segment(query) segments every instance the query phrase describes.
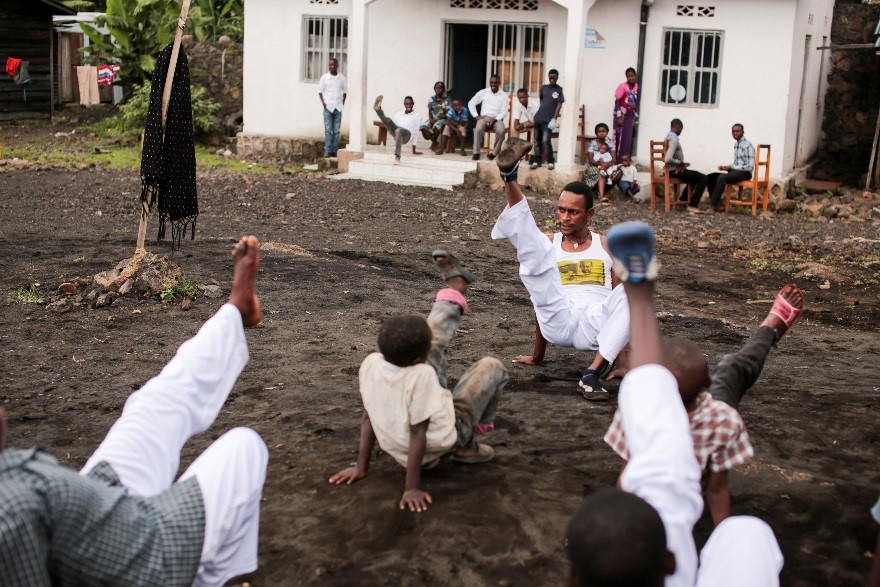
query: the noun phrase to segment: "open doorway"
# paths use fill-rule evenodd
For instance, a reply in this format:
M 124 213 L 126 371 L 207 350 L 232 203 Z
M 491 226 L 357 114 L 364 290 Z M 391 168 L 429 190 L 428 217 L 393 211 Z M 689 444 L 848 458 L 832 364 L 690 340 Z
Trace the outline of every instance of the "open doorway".
M 488 46 L 489 28 L 486 24 L 446 23 L 446 82 L 451 96 L 461 100 L 466 109 L 467 102 L 480 90 L 487 86 L 488 75 L 486 58 Z M 472 142 L 472 130 L 476 122 L 472 119 L 469 124 L 468 135 L 468 143 Z

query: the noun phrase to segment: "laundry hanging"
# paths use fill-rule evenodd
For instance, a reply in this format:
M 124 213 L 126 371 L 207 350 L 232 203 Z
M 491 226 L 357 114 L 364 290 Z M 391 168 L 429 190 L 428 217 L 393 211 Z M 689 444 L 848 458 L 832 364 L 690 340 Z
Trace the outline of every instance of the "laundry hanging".
M 98 84 L 109 86 L 116 80 L 118 71 L 121 67 L 117 64 L 111 64 L 107 65 L 97 65 L 97 80 Z
M 76 66 L 80 98 L 80 104 L 86 106 L 91 106 L 100 102 L 98 90 L 98 71 L 96 66 Z
M 23 60 L 19 58 L 12 57 L 8 57 L 6 64 L 6 72 L 8 76 L 12 77 L 15 84 L 23 86 L 23 100 L 27 102 L 27 85 L 30 81 L 29 73 L 28 69 L 29 61 Z

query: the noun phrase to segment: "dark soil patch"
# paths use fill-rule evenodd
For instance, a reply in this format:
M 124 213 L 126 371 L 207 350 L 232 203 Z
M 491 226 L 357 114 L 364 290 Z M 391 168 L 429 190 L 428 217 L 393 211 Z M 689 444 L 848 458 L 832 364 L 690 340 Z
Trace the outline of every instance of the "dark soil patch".
M 199 284 L 217 283 L 228 293 L 231 246 L 240 235 L 253 232 L 266 244 L 259 284 L 266 326 L 248 332 L 251 360 L 214 428 L 187 445 L 183 467 L 215 437 L 235 425 L 251 426 L 265 438 L 271 453 L 261 528 L 260 569 L 252 579 L 256 585 L 561 584 L 565 570 L 562 537 L 567 520 L 585 494 L 613 485 L 621 463 L 601 440 L 615 406 L 586 404 L 570 382 L 537 383 L 534 373 L 575 374 L 587 363 L 584 354 L 551 346 L 545 367 L 513 367 L 496 430 L 487 438 L 499 457 L 487 466 L 467 468 L 445 463 L 424 476 L 436 503 L 426 514 L 414 515 L 397 510 L 405 471 L 384 454 L 376 457 L 368 479 L 352 487 L 330 487 L 326 478 L 355 458 L 361 409 L 356 379 L 357 366 L 374 347 L 378 322 L 390 313 L 427 312 L 439 282 L 430 263 L 430 251 L 439 244 L 465 259 L 478 278 L 471 295 L 471 311 L 450 351 L 452 376 L 486 354 L 508 360 L 532 348 L 533 319 L 509 243 L 491 241 L 489 231 L 504 203 L 501 193 L 482 191 L 445 192 L 389 185 L 210 172 L 199 174 L 201 214 L 196 238 L 173 256 L 187 277 Z M 624 204 L 599 208 L 595 224 L 600 231 L 621 220 L 643 218 L 657 226 L 663 267 L 658 302 L 665 334 L 686 336 L 701 344 L 712 363 L 738 346 L 760 321 L 781 284 L 795 280 L 791 268 L 810 260 L 835 270 L 835 279 L 797 279 L 805 289 L 809 309 L 769 360 L 763 376 L 741 408 L 757 453 L 752 463 L 732 473 L 733 512 L 762 516 L 775 529 L 786 558 L 784 584 L 863 584 L 878 531 L 867 513 L 880 488 L 877 363 L 880 320 L 878 226 L 869 222 L 827 222 L 788 214 L 765 219 L 739 214 L 711 217 L 653 214 L 640 205 Z M 42 446 L 73 467 L 81 466 L 119 413 L 128 395 L 156 372 L 219 306 L 220 300 L 197 298 L 189 311 L 151 299 L 122 297 L 106 307 L 57 313 L 7 300 L 9 293 L 36 282 L 50 289 L 71 278 L 96 274 L 132 254 L 137 226 L 139 180 L 134 172 L 11 172 L 0 175 L 0 334 L 3 375 L 0 399 L 10 418 L 12 446 Z M 537 197 L 533 205 L 539 218 L 551 218 L 554 201 Z M 697 541 L 704 541 L 711 527 L 706 517 L 696 528 Z M 169 253 L 168 242 L 149 246 L 151 252 Z

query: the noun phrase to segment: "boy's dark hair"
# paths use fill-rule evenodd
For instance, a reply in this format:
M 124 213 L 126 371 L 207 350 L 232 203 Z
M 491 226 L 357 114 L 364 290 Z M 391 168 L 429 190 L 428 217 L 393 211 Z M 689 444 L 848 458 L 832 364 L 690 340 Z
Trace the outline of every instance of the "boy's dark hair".
M 586 211 L 593 208 L 593 193 L 591 188 L 585 183 L 581 181 L 574 181 L 565 185 L 562 191 L 566 191 L 583 196 L 584 198 Z
M 609 131 L 609 126 L 605 123 L 598 123 L 594 128 L 594 132 L 598 133 L 599 130 L 603 128 L 606 132 Z
M 384 321 L 380 327 L 378 335 L 378 347 L 386 361 L 400 367 L 406 367 L 414 364 L 416 360 L 426 357 L 430 348 L 432 336 L 431 329 L 423 317 L 416 315 L 401 315 L 390 317 Z
M 414 98 L 413 100 L 412 96 L 405 96 L 404 101 L 405 102 L 407 100 L 413 101 L 414 104 Z
M 667 552 L 665 531 L 661 518 L 655 509 L 640 497 L 617 489 L 604 489 L 585 499 L 570 521 L 566 533 L 566 548 L 571 567 L 571 584 L 579 586 L 641 586 L 662 585 L 667 570 Z
M 521 93 L 525 93 L 528 94 L 528 90 L 525 88 L 519 88 L 521 89 L 517 90 L 517 95 Z
M 549 70 L 548 75 L 553 74 L 557 75 L 558 77 L 559 73 L 558 70 L 554 69 L 550 69 L 552 70 Z
M 673 127 L 678 126 L 683 127 L 683 123 L 680 119 L 676 118 L 673 118 L 670 124 L 670 127 Z
M 673 375 L 677 381 L 680 395 L 684 404 L 687 405 L 694 401 L 704 387 L 708 379 L 708 363 L 706 357 L 695 343 L 685 338 L 663 339 L 663 364 Z
M 734 123 L 732 126 L 732 128 L 736 127 L 740 127 L 740 128 L 744 133 L 744 126 L 740 123 Z

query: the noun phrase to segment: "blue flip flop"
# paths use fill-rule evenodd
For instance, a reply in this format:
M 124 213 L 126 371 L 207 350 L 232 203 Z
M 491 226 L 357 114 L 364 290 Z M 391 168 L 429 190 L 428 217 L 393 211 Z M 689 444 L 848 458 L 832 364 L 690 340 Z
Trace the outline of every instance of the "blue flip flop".
M 646 223 L 634 221 L 616 225 L 610 229 L 606 235 L 606 239 L 612 259 L 614 271 L 621 280 L 631 283 L 639 283 L 655 279 L 660 268 L 655 255 L 655 235 L 653 229 Z

